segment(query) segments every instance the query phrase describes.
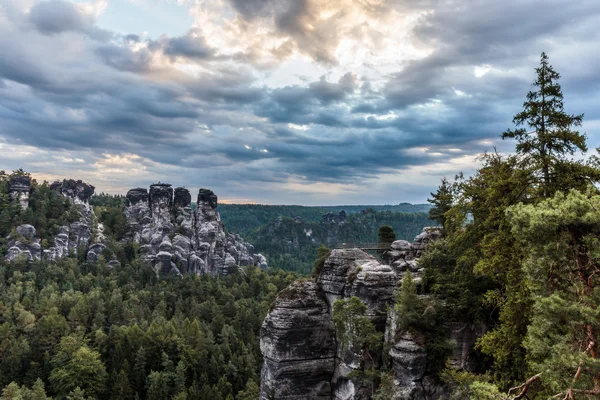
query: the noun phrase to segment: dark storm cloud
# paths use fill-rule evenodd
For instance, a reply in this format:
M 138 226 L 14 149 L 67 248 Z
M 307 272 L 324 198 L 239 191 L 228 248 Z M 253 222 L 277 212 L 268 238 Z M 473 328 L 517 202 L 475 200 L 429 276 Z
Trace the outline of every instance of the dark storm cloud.
M 229 0 L 232 5 L 235 9 L 237 11 L 246 18 L 254 18 L 260 16 L 264 16 L 271 11 L 273 7 L 276 2 L 273 0 Z

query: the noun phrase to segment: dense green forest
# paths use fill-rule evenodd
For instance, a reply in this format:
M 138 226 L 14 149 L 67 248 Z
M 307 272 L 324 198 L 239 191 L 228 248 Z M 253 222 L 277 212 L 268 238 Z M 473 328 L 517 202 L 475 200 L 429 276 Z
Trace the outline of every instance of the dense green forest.
M 429 204 L 417 204 L 401 203 L 397 205 L 368 205 L 324 206 L 272 205 L 242 204 L 219 204 L 218 209 L 222 220 L 229 231 L 239 234 L 246 238 L 248 234 L 269 223 L 280 217 L 294 218 L 299 217 L 305 222 L 314 223 L 321 221 L 323 215 L 331 212 L 336 214 L 343 210 L 349 215 L 356 214 L 368 209 L 381 212 L 386 211 L 401 213 L 427 213 L 432 206 Z
M 482 167 L 469 178 L 460 176 L 452 183 L 444 181 L 433 197 L 434 208 L 431 215 L 445 227 L 445 238 L 429 247 L 419 262 L 425 269 L 422 290 L 431 303 L 443 306 L 445 321 L 463 321 L 486 324 L 487 331 L 477 344 L 477 350 L 482 358 L 487 360 L 480 375 L 447 372 L 447 382 L 455 389 L 455 399 L 591 399 L 600 396 L 600 280 L 600 191 L 600 164 L 597 155 L 584 159 L 578 156 L 587 151 L 586 136 L 577 130 L 584 116 L 565 113 L 559 77 L 543 53 L 533 88 L 527 95 L 522 111 L 516 114 L 513 121 L 516 127 L 503 133 L 501 138 L 515 141 L 516 150 L 514 155 L 484 154 L 481 158 Z M 424 316 L 407 328 L 427 334 L 428 328 L 417 325 Z
M 4 387 L 3 399 L 43 399 L 49 396 L 59 399 L 222 399 L 256 399 L 262 359 L 258 345 L 258 330 L 276 293 L 292 281 L 294 276 L 282 271 L 267 273 L 252 267 L 226 278 L 217 279 L 206 276 L 186 276 L 182 279 L 157 279 L 155 273 L 137 259 L 118 269 L 110 269 L 104 261 L 90 265 L 68 258 L 56 263 L 36 262 L 32 264 L 0 262 L 0 387 Z
M 270 267 L 279 268 L 306 274 L 311 271 L 317 248 L 322 245 L 331 247 L 338 243 L 378 243 L 378 231 L 381 226 L 388 225 L 392 227 L 397 238 L 411 241 L 422 231 L 424 226 L 432 225 L 427 213 L 403 213 L 387 211 L 381 212 L 370 210 L 365 213 L 352 214 L 342 223 L 311 222 L 299 221 L 286 217 L 279 218 L 255 231 L 247 233 L 246 237 L 254 245 L 256 250 L 267 257 Z

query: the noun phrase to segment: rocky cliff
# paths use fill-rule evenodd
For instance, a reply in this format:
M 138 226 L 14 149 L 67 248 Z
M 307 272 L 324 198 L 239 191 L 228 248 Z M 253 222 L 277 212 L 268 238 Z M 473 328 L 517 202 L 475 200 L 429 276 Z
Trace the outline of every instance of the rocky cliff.
M 139 243 L 141 252 L 160 274 L 198 274 L 227 275 L 239 266 L 248 265 L 256 265 L 266 269 L 266 260 L 261 254 L 255 254 L 253 246 L 243 240 L 237 235 L 226 231 L 217 211 L 217 196 L 209 189 L 200 189 L 197 197 L 196 210 L 192 212 L 191 195 L 188 189 L 180 187 L 173 189 L 170 184 L 159 183 L 151 185 L 149 190 L 142 188 L 131 189 L 126 196 L 128 202 L 125 213 L 131 229 L 129 239 Z
M 165 275 L 199 274 L 226 275 L 241 265 L 256 265 L 264 269 L 268 267 L 265 257 L 254 252 L 253 246 L 241 239 L 238 235 L 227 232 L 216 210 L 218 197 L 210 190 L 200 188 L 195 213 L 191 206 L 191 195 L 188 189 L 180 187 L 173 189 L 170 184 L 158 183 L 150 186 L 150 190 L 143 188 L 131 189 L 127 194 L 127 204 L 125 211 L 130 233 L 126 239 L 140 244 L 140 252 L 158 273 Z M 107 243 L 102 224 L 98 223 L 89 201 L 94 192 L 95 187 L 79 180 L 66 179 L 51 184 L 50 189 L 70 201 L 70 209 L 64 219 L 66 223 L 58 228 L 58 233 L 44 244 L 37 236 L 36 228 L 31 225 L 21 225 L 8 237 L 6 259 L 11 262 L 22 256 L 30 261 L 39 259 L 56 260 L 70 255 L 84 257 L 93 263 L 106 251 Z M 10 181 L 8 189 L 12 201 L 27 210 L 32 189 L 30 176 L 17 176 Z M 113 255 L 109 260 L 110 266 L 118 266 L 119 263 Z
M 79 252 L 87 252 L 92 240 L 92 232 L 95 221 L 92 209 L 89 203 L 89 198 L 94 194 L 94 187 L 79 180 L 65 180 L 51 183 L 50 188 L 72 202 L 73 214 L 70 218 L 68 223 L 60 227 L 59 232 L 53 239 L 47 248 L 42 248 L 40 239 L 36 237 L 36 229 L 31 225 L 22 225 L 16 228 L 16 234 L 9 238 L 5 259 L 12 261 L 19 257 L 24 257 L 28 260 L 37 260 L 41 259 L 54 260 L 71 255 L 77 256 Z M 29 194 L 31 190 L 31 182 L 29 177 L 17 177 L 10 182 L 9 191 L 14 202 L 18 201 L 25 210 L 28 206 Z
M 422 272 L 418 266 L 417 260 L 427 243 L 440 237 L 441 233 L 438 228 L 427 228 L 411 243 L 404 241 L 396 241 L 382 263 L 372 256 L 358 249 L 333 249 L 317 277 L 309 281 L 296 282 L 279 294 L 263 324 L 260 337 L 261 349 L 265 360 L 262 371 L 260 400 L 275 399 L 301 399 L 354 400 L 371 398 L 371 389 L 356 377 L 365 364 L 359 352 L 341 350 L 337 344 L 331 313 L 333 302 L 338 299 L 346 299 L 357 296 L 367 307 L 367 315 L 378 331 L 384 333 L 394 369 L 394 382 L 398 399 L 443 399 L 446 394 L 443 388 L 427 375 L 427 355 L 421 341 L 408 334 L 397 334 L 393 309 L 395 291 L 406 270 L 414 271 L 417 276 Z M 481 328 L 457 324 L 451 328 L 451 338 L 457 345 L 451 360 L 454 367 L 467 369 L 471 366 L 469 356 Z

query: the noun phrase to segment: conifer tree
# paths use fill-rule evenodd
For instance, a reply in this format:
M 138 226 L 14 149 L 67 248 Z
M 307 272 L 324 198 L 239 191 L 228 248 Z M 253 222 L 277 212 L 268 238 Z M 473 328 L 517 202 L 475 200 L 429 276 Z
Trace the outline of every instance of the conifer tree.
M 434 206 L 429 211 L 429 218 L 441 226 L 445 226 L 446 219 L 445 214 L 447 212 L 451 209 L 453 201 L 452 189 L 446 177 L 443 177 L 436 193 L 431 193 L 431 199 L 426 200 Z
M 533 314 L 525 342 L 528 353 L 528 365 L 533 378 L 541 381 L 544 391 L 535 398 L 551 398 L 572 399 L 595 398 L 600 395 L 600 346 L 597 341 L 600 336 L 600 282 L 597 275 L 600 271 L 600 196 L 595 188 L 590 188 L 586 194 L 573 190 L 569 194 L 557 193 L 555 197 L 536 205 L 520 205 L 509 209 L 509 215 L 514 231 L 529 247 L 529 255 L 524 266 L 534 298 Z
M 537 77 L 533 84 L 534 89 L 528 92 L 526 100 L 523 105 L 523 110 L 514 116 L 513 123 L 519 128 L 506 131 L 500 136 L 504 139 L 513 139 L 517 141 L 516 149 L 517 153 L 526 156 L 526 162 L 538 176 L 541 195 L 545 197 L 551 196 L 556 190 L 565 189 L 561 181 L 564 176 L 558 172 L 570 166 L 576 166 L 578 171 L 571 171 L 583 176 L 597 172 L 585 168 L 583 164 L 575 162 L 566 162 L 565 156 L 574 155 L 576 151 L 587 152 L 586 136 L 573 128 L 581 126 L 584 114 L 572 115 L 565 112 L 562 91 L 559 82 L 560 76 L 549 63 L 547 54 L 542 53 L 539 67 L 535 69 Z

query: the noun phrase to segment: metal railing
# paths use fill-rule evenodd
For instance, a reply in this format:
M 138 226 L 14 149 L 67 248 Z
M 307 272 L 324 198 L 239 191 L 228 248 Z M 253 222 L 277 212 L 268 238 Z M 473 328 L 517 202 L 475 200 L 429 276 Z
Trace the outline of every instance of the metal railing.
M 391 243 L 357 243 L 346 242 L 342 243 L 334 243 L 332 248 L 337 249 L 348 249 L 357 248 L 363 250 L 381 250 L 385 251 L 390 249 Z

